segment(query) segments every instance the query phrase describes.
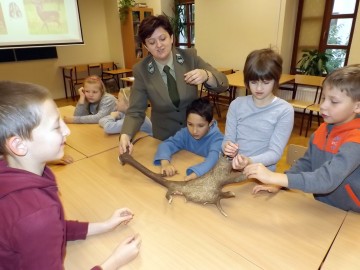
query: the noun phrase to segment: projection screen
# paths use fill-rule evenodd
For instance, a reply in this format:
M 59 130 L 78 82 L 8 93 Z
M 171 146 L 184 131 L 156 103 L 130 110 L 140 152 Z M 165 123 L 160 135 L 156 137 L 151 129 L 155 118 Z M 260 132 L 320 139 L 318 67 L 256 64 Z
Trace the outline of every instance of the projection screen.
M 80 17 L 77 0 L 0 0 L 0 49 L 11 48 L 32 47 L 51 46 L 73 44 L 83 44 L 83 40 L 81 26 Z

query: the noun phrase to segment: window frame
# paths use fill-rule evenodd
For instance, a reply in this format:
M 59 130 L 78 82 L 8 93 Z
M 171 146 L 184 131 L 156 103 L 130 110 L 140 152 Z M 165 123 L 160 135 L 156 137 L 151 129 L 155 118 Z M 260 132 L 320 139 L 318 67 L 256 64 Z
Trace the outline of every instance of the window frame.
M 324 0 L 325 2 L 324 13 L 322 23 L 321 31 L 317 50 L 320 52 L 324 52 L 328 49 L 341 49 L 346 50 L 346 56 L 344 60 L 344 66 L 347 65 L 350 52 L 351 48 L 351 45 L 355 27 L 358 9 L 359 3 L 360 0 L 356 0 L 353 14 L 332 14 L 333 7 L 336 0 Z M 353 19 L 349 39 L 348 45 L 328 45 L 327 42 L 330 30 L 331 24 L 330 26 L 331 19 L 342 19 L 344 18 L 349 18 Z M 299 0 L 295 31 L 293 48 L 290 73 L 294 75 L 297 71 L 297 55 L 299 44 L 299 40 L 302 21 L 302 17 L 304 2 L 306 0 Z
M 175 36 L 175 46 L 178 47 L 183 47 L 190 48 L 196 46 L 194 45 L 196 44 L 191 42 L 191 38 L 192 32 L 196 31 L 195 30 L 195 14 L 192 14 L 192 8 L 190 8 L 194 5 L 195 7 L 195 1 L 193 0 L 179 0 L 176 7 L 176 11 L 178 5 L 184 5 L 185 7 L 185 17 L 184 32 L 186 34 L 186 38 L 187 42 L 179 42 L 179 36 Z M 192 22 L 191 18 L 194 18 Z M 194 36 L 195 38 L 195 33 Z

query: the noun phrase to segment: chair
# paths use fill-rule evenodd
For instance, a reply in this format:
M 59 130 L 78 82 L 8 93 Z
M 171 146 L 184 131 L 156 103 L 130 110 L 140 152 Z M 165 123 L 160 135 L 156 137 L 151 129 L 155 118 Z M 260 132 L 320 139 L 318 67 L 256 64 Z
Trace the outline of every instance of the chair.
M 108 90 L 112 90 L 110 92 L 115 89 L 117 92 L 119 89 L 119 84 L 117 76 L 112 74 L 106 73 L 106 71 L 109 71 L 117 69 L 117 67 L 115 63 L 113 62 L 105 62 L 100 64 L 101 72 L 101 76 L 102 80 L 107 87 Z
M 87 78 L 90 74 L 89 65 L 85 64 L 81 65 L 75 65 L 70 71 L 70 76 L 68 76 L 66 77 L 69 82 L 70 86 L 71 96 L 73 100 L 74 100 L 77 94 L 76 91 L 76 86 L 78 85 L 82 85 L 86 77 Z
M 293 98 L 295 95 L 295 99 L 289 100 L 287 101 L 293 106 L 294 110 L 296 108 L 302 110 L 302 114 L 300 130 L 300 137 L 302 134 L 303 124 L 306 111 L 309 106 L 314 104 L 320 99 L 319 96 L 319 92 L 322 88 L 322 83 L 324 79 L 324 77 L 308 75 L 296 74 L 295 77 Z M 299 85 L 304 86 L 306 86 L 315 87 L 316 89 L 314 100 L 310 101 L 301 100 L 296 98 L 298 94 L 297 90 Z
M 322 92 L 320 94 L 319 102 L 315 104 L 313 104 L 307 107 L 307 110 L 309 110 L 309 114 L 308 121 L 306 128 L 305 137 L 307 137 L 308 131 L 310 129 L 312 122 L 313 111 L 317 113 L 318 125 L 319 127 L 320 125 L 320 113 L 319 115 L 320 109 L 320 103 Z
M 218 93 L 206 88 L 204 84 L 202 84 L 200 92 L 200 97 L 202 96 L 202 92 L 205 91 L 207 92 L 207 96 L 206 96 L 209 100 L 213 102 L 215 108 L 219 118 L 221 118 L 221 116 L 220 105 L 227 106 L 229 106 L 232 100 L 234 100 L 236 87 L 234 87 L 230 86 L 227 90 L 221 93 Z M 233 69 L 221 69 L 221 72 L 225 74 L 226 75 L 234 73 Z
M 104 73 L 104 71 L 108 71 L 112 70 L 117 69 L 117 67 L 115 63 L 113 62 L 104 62 L 106 63 L 102 63 L 100 64 L 101 70 L 101 77 L 104 82 L 104 80 L 113 79 L 114 76 L 113 75 Z
M 307 147 L 299 145 L 293 144 L 289 144 L 288 147 L 286 159 L 286 161 L 291 167 L 299 158 L 303 157 L 307 149 Z

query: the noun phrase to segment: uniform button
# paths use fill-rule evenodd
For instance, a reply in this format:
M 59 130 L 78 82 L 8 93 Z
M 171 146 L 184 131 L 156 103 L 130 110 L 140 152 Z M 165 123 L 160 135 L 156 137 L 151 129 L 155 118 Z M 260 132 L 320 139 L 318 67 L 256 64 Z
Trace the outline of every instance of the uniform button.
M 183 123 L 181 122 L 178 123 L 181 125 L 183 125 Z
M 180 112 L 177 108 L 176 112 Z

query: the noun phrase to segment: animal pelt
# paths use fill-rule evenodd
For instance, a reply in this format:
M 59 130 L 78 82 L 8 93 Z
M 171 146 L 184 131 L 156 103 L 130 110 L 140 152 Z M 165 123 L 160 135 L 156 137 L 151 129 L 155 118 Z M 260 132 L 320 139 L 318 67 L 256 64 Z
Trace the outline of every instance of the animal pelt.
M 201 204 L 215 204 L 220 212 L 225 216 L 227 216 L 221 206 L 220 201 L 221 199 L 235 197 L 234 193 L 230 191 L 223 192 L 222 188 L 226 185 L 233 183 L 244 181 L 247 177 L 241 172 L 233 172 L 231 162 L 225 156 L 221 155 L 217 163 L 209 172 L 202 176 L 188 181 L 173 181 L 165 179 L 162 175 L 153 172 L 138 162 L 127 152 L 120 155 L 119 159 L 123 165 L 127 163 L 137 169 L 145 175 L 161 185 L 167 188 L 166 198 L 167 198 L 170 204 L 172 200 L 172 195 L 181 195 L 185 197 L 186 201 L 190 201 Z

